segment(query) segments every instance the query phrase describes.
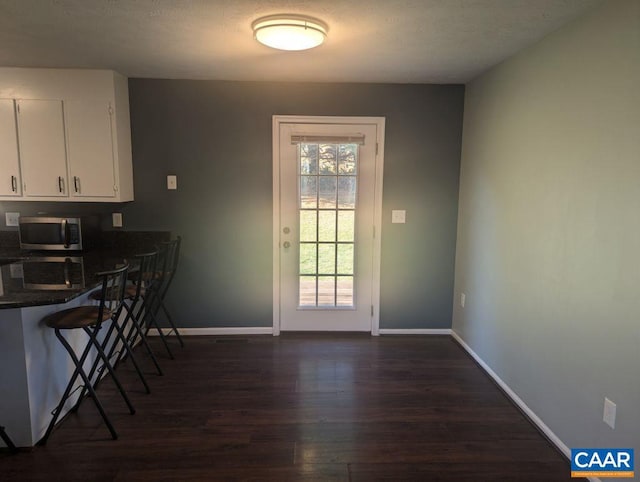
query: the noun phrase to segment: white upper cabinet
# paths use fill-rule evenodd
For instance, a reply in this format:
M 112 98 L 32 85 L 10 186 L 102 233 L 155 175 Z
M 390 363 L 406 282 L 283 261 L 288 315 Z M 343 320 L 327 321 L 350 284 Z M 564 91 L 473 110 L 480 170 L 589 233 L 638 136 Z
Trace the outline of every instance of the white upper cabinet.
M 17 101 L 18 115 L 18 134 L 23 181 L 24 195 L 28 197 L 68 197 L 66 151 L 62 100 L 22 100 Z
M 0 191 L 0 200 L 100 202 L 124 202 L 133 200 L 133 179 L 127 79 L 116 72 L 102 70 L 5 68 L 0 68 Z
M 13 99 L 0 99 L 0 196 L 16 197 L 22 195 L 22 186 L 20 174 L 18 151 L 16 119 L 15 114 L 15 104 Z
M 67 157 L 69 165 L 69 188 L 71 197 L 97 197 L 112 198 L 117 195 L 117 188 L 115 176 L 114 150 L 112 136 L 112 108 L 108 102 L 100 101 L 68 101 L 64 103 L 65 120 L 68 146 Z

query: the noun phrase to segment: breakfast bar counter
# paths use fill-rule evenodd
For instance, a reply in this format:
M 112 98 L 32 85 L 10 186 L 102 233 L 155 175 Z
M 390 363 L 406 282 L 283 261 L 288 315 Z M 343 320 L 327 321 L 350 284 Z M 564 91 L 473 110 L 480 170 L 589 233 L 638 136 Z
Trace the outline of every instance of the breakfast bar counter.
M 95 304 L 89 297 L 99 281 L 94 275 L 98 272 L 115 268 L 140 253 L 151 250 L 156 245 L 169 239 L 170 232 L 131 234 L 119 233 L 114 236 L 115 241 L 88 252 L 75 253 L 67 252 L 22 252 L 15 246 L 0 245 L 0 394 L 0 422 L 17 447 L 32 447 L 42 438 L 51 419 L 51 413 L 58 403 L 73 372 L 73 366 L 68 354 L 55 337 L 54 331 L 43 324 L 42 319 L 51 313 L 87 304 Z M 64 335 L 73 347 L 85 347 L 87 338 L 83 330 L 71 330 Z M 76 399 L 72 397 L 65 406 L 64 413 L 72 407 Z M 87 365 L 93 363 L 93 357 L 88 357 Z

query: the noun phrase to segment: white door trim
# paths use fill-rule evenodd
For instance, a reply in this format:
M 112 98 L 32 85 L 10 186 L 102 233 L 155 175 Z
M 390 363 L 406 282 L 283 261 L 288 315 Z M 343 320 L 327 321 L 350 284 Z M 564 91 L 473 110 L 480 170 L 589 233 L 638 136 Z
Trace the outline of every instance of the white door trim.
M 379 336 L 380 275 L 381 265 L 381 241 L 382 207 L 385 125 L 385 117 L 303 116 L 289 115 L 274 115 L 272 119 L 273 171 L 273 226 L 272 230 L 273 244 L 273 335 L 277 337 L 280 333 L 280 208 L 280 158 L 279 139 L 280 125 L 284 123 L 317 124 L 375 124 L 377 128 L 377 148 L 375 174 L 374 199 L 374 223 L 372 293 L 372 299 L 373 311 L 371 321 L 371 335 Z

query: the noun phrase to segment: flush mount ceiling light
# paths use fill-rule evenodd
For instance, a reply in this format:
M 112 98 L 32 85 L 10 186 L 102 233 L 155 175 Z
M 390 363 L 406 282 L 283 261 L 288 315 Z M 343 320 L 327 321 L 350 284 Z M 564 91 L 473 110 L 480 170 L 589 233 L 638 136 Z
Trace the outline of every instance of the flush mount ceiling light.
M 328 32 L 328 28 L 327 24 L 315 18 L 301 15 L 287 14 L 280 15 L 272 15 L 260 18 L 254 21 L 252 25 L 254 36 L 259 42 L 269 47 L 277 49 L 293 51 L 310 49 L 322 44 Z

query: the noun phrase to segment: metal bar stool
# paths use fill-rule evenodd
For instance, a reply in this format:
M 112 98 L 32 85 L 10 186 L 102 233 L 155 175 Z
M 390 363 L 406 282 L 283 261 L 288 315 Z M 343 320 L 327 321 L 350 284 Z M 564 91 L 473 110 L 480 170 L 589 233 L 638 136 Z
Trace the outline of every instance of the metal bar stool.
M 164 275 L 164 283 L 161 287 L 161 292 L 159 293 L 160 305 L 171 327 L 171 331 L 175 334 L 181 346 L 184 347 L 184 344 L 182 338 L 173 321 L 164 301 L 167 293 L 171 285 L 177 269 L 179 258 L 181 242 L 181 237 L 178 235 L 176 239 L 167 243 L 167 249 L 168 253 L 165 264 Z
M 173 279 L 178 264 L 181 239 L 180 235 L 175 240 L 161 244 L 158 254 L 158 268 L 156 274 L 156 279 L 153 285 L 153 289 L 149 290 L 145 293 L 149 308 L 144 318 L 147 334 L 152 325 L 157 331 L 171 359 L 175 358 L 174 357 L 158 321 L 159 310 L 163 310 L 171 327 L 169 333 L 175 333 L 182 347 L 184 346 L 183 340 L 176 327 L 165 305 L 164 300 Z
M 117 341 L 122 342 L 122 350 L 118 351 L 118 356 L 111 366 L 115 369 L 124 351 L 129 355 L 136 371 L 145 388 L 146 392 L 150 394 L 150 389 L 136 358 L 133 353 L 133 346 L 130 342 L 129 336 L 125 337 L 127 321 L 129 321 L 130 313 L 128 305 L 123 302 L 120 307 L 128 313 L 121 325 L 119 321 L 120 310 L 117 316 L 112 316 L 112 322 L 101 344 L 103 352 L 106 349 L 114 332 L 116 333 L 117 339 L 110 347 L 108 352 L 107 359 L 112 360 L 118 346 Z M 99 368 L 100 358 L 96 358 L 89 373 L 88 378 L 93 381 L 94 391 L 102 379 L 102 375 L 107 367 L 103 364 Z M 89 298 L 97 301 L 101 301 L 103 294 L 100 289 L 89 294 Z M 130 299 L 132 288 L 135 293 L 135 287 L 131 285 L 125 286 L 124 299 Z M 75 406 L 72 410 L 76 412 L 87 390 L 85 386 Z M 157 362 L 152 352 L 151 354 L 158 367 Z M 133 273 L 129 272 L 128 277 Z M 94 378 L 97 370 L 98 374 Z
M 134 347 L 139 337 L 148 354 L 152 360 L 159 375 L 163 375 L 161 368 L 148 342 L 145 332 L 141 323 L 146 312 L 149 308 L 145 295 L 152 287 L 156 280 L 156 271 L 158 251 L 151 252 L 136 255 L 138 270 L 129 273 L 129 279 L 134 283 L 127 286 L 125 293 L 125 297 L 131 304 L 124 304 L 124 308 L 127 314 L 122 326 L 123 331 L 126 331 L 128 322 L 131 321 L 132 327 L 128 331 L 126 339 L 127 343 L 130 347 Z M 119 363 L 126 355 L 122 350 L 116 360 L 115 364 Z M 110 360 L 113 351 L 116 347 L 113 346 L 109 356 Z
M 102 272 L 96 275 L 101 279 L 100 301 L 99 305 L 82 306 L 65 310 L 47 316 L 42 320 L 47 326 L 55 330 L 55 334 L 69 354 L 76 368 L 66 388 L 59 404 L 53 412 L 53 417 L 44 436 L 39 443 L 45 445 L 59 417 L 66 402 L 72 393 L 73 386 L 79 376 L 82 380 L 86 389 L 94 402 L 113 439 L 117 439 L 117 434 L 106 413 L 94 389 L 90 378 L 86 373 L 83 366 L 93 347 L 111 375 L 131 414 L 136 412 L 114 371 L 97 337 L 103 322 L 117 318 L 121 313 L 127 278 L 128 264 L 122 267 L 114 270 Z M 62 334 L 62 330 L 83 329 L 90 339 L 79 358 L 75 351 Z

